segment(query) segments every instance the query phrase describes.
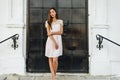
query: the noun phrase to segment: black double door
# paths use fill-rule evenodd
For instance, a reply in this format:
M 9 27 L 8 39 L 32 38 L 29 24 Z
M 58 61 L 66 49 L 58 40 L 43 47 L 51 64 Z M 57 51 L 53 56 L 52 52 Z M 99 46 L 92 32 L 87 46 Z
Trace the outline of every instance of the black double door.
M 87 27 L 88 22 L 88 18 L 87 14 L 88 10 L 88 0 L 28 0 L 28 16 L 27 39 L 27 58 L 26 62 L 27 66 L 27 72 L 49 72 L 49 69 L 48 60 L 45 56 L 45 45 L 47 37 L 46 32 L 45 26 L 45 22 L 47 18 L 49 8 L 54 7 L 56 8 L 60 19 L 62 19 L 64 22 L 64 34 L 62 35 L 63 47 L 63 56 L 59 57 L 59 64 L 58 71 L 61 72 L 76 72 L 87 73 L 88 71 L 88 25 Z

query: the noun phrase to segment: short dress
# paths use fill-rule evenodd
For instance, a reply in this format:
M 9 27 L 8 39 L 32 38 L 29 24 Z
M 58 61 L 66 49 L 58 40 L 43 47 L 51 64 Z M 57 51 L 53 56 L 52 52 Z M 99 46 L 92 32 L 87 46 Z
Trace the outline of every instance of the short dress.
M 46 42 L 45 55 L 47 57 L 53 57 L 51 58 L 56 57 L 58 57 L 62 55 L 62 36 L 60 35 L 52 35 L 58 45 L 58 49 L 55 49 L 55 46 L 52 40 L 48 37 Z M 51 32 L 55 32 L 60 31 L 60 26 L 62 25 L 63 27 L 63 20 L 59 20 L 61 19 L 57 20 L 56 22 L 52 22 L 51 26 L 52 28 Z M 45 27 L 49 26 L 48 25 L 47 20 L 45 23 Z

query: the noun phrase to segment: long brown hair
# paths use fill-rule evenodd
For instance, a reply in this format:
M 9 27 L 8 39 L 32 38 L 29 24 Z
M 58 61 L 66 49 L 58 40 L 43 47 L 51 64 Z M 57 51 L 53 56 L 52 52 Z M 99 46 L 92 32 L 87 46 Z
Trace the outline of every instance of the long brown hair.
M 47 22 L 48 22 L 50 29 L 52 29 L 51 25 L 53 21 L 53 19 L 50 15 L 50 10 L 53 9 L 56 13 L 56 19 L 58 19 L 58 17 L 57 10 L 53 7 L 49 9 Z

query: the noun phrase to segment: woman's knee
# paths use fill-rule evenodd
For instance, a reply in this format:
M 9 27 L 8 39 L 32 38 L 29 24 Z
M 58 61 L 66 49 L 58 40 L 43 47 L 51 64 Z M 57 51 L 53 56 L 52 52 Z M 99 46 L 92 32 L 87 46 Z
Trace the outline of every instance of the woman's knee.
M 50 62 L 53 62 L 53 58 L 48 58 L 49 63 Z
M 53 58 L 53 62 L 54 64 L 58 64 L 58 58 Z

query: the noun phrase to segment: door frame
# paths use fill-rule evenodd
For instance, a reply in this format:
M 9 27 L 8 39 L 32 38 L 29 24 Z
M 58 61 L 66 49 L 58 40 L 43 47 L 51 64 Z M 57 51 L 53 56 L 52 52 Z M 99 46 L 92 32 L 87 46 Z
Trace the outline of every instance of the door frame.
M 88 0 L 87 3 L 88 6 L 87 11 L 88 15 L 87 20 L 87 37 L 88 51 L 88 57 L 89 55 L 88 60 L 88 73 L 91 73 L 91 60 L 92 46 L 92 37 L 91 39 L 92 35 L 92 30 L 90 26 L 93 26 L 94 24 L 93 20 L 94 16 L 93 12 L 94 13 L 92 10 L 94 9 L 95 5 L 95 0 L 90 1 Z M 27 5 L 23 7 L 27 9 L 22 9 L 26 11 L 23 12 L 25 12 L 24 16 L 26 17 L 26 23 L 25 34 L 26 34 L 24 38 L 25 38 L 25 45 L 23 45 L 27 48 L 23 50 L 25 51 L 23 52 L 27 53 L 23 55 L 25 55 L 25 64 L 26 62 L 25 69 L 28 74 L 27 67 L 27 57 L 28 45 L 29 47 L 27 40 L 28 42 L 29 30 L 28 32 L 29 22 L 29 11 L 30 13 L 29 8 L 29 0 L 25 0 L 24 5 Z

